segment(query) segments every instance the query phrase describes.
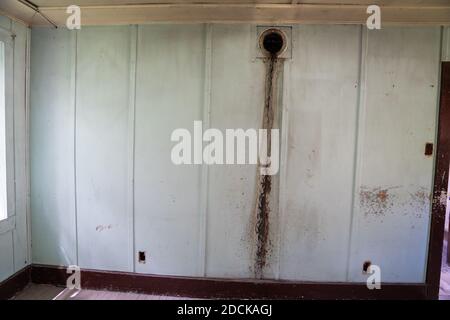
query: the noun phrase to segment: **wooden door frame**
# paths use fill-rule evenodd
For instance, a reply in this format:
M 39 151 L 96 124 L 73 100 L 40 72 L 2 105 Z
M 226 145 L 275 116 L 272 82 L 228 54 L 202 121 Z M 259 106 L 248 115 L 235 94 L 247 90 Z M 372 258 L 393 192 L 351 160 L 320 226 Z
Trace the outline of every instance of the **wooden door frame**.
M 439 288 L 442 258 L 445 223 L 446 207 L 450 157 L 450 61 L 442 62 L 441 69 L 440 104 L 439 102 L 436 156 L 432 202 L 431 222 L 426 281 L 428 299 L 437 299 L 439 295 Z

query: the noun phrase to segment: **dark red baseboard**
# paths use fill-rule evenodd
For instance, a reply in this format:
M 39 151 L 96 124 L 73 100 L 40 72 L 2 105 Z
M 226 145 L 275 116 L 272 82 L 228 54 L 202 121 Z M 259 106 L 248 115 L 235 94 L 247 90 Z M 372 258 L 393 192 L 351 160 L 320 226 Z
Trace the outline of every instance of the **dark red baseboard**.
M 88 289 L 99 289 L 115 291 L 129 291 L 150 294 L 180 296 L 197 298 L 256 299 L 427 299 L 427 289 L 425 284 L 383 284 L 381 290 L 368 290 L 365 284 L 337 283 L 319 283 L 305 282 L 237 280 L 162 276 L 92 270 L 82 270 L 81 277 L 82 287 Z M 35 265 L 24 268 L 0 284 L 0 300 L 9 299 L 16 293 L 24 288 L 30 281 L 39 284 L 50 284 L 60 286 L 65 286 L 68 275 L 65 268 L 53 266 Z
M 10 298 L 14 296 L 18 292 L 25 288 L 26 285 L 30 282 L 31 278 L 31 266 L 27 266 L 10 277 L 4 281 L 0 283 L 0 300 L 5 300 Z
M 199 298 L 252 299 L 427 299 L 426 284 L 383 284 L 381 290 L 368 290 L 365 284 L 335 283 L 323 283 L 275 281 L 233 280 L 222 279 L 177 277 L 149 275 L 131 273 L 90 270 L 81 270 L 81 282 L 82 288 L 91 289 L 102 289 L 114 291 L 128 291 L 150 294 L 180 296 Z M 68 275 L 65 268 L 51 266 L 33 265 L 31 272 L 32 282 L 42 284 L 65 285 Z

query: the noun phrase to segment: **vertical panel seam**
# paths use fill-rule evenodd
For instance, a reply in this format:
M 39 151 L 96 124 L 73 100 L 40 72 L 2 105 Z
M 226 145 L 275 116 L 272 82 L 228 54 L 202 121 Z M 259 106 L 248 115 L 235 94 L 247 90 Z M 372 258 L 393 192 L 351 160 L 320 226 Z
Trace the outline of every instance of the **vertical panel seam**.
M 365 97 L 366 75 L 366 61 L 368 38 L 368 33 L 365 32 L 364 26 L 360 25 L 359 40 L 360 45 L 358 82 L 359 84 L 357 96 L 357 103 L 355 119 L 356 124 L 355 127 L 355 134 L 353 162 L 354 163 L 351 202 L 350 224 L 347 251 L 346 282 L 348 282 L 350 278 L 350 265 L 352 254 L 352 242 L 354 234 L 354 225 L 356 206 L 356 199 L 357 185 L 359 181 L 361 166 L 360 168 L 361 153 L 363 148 L 362 144 L 363 138 L 363 134 L 361 126 L 364 122 Z
M 208 208 L 209 186 L 209 169 L 207 164 L 203 163 L 201 168 L 200 209 L 200 216 L 199 220 L 200 226 L 199 253 L 199 274 L 206 277 L 207 263 L 207 222 Z M 203 130 L 204 130 L 210 127 L 211 96 L 211 84 L 212 54 L 212 30 L 213 26 L 210 24 L 205 24 L 205 36 L 204 77 L 204 82 L 203 111 L 202 115 L 203 121 Z
M 77 75 L 78 53 L 78 31 L 75 31 L 75 52 L 73 72 L 74 90 L 73 105 L 74 103 L 74 156 L 73 154 L 74 160 L 74 199 L 75 221 L 75 244 L 76 264 L 79 265 L 79 254 L 78 231 L 78 218 L 77 195 L 77 151 L 77 138 L 76 140 L 77 134 Z
M 15 243 L 14 245 L 15 239 L 15 227 L 11 230 L 10 234 L 11 236 L 12 254 L 12 261 L 13 273 L 17 272 L 16 271 L 15 256 Z M 14 224 L 16 223 L 14 220 Z
M 133 272 L 136 272 L 135 245 L 135 201 L 134 196 L 135 192 L 134 188 L 135 170 L 135 132 L 136 110 L 136 86 L 137 64 L 137 49 L 139 26 L 134 24 L 131 28 L 130 55 L 130 66 L 129 103 L 128 135 L 129 133 L 128 142 L 129 146 L 128 173 L 128 184 L 129 192 L 128 196 L 129 224 L 130 239 L 129 248 L 131 249 L 130 256 L 130 266 Z
M 16 101 L 15 97 L 17 88 L 16 85 L 16 75 L 15 75 L 17 67 L 16 50 L 16 39 L 15 37 L 12 43 L 12 57 L 13 61 L 12 74 L 12 85 L 13 89 L 12 96 L 12 148 L 10 149 L 6 146 L 6 150 L 12 150 L 13 156 L 12 170 L 13 178 L 13 199 L 14 204 L 13 215 L 16 216 L 16 203 L 17 199 L 16 184 L 16 145 L 15 141 L 16 137 L 15 132 L 16 127 L 15 124 L 15 115 Z M 13 268 L 14 272 L 16 271 L 15 254 L 15 241 L 16 225 L 15 221 L 13 230 L 11 234 L 12 238 L 12 248 Z M 10 30 L 13 34 L 13 22 L 14 21 L 10 20 Z M 7 121 L 7 118 L 4 119 Z M 8 195 L 6 198 L 8 199 Z M 8 157 L 5 158 L 8 159 Z
M 32 249 L 31 226 L 30 196 L 30 171 L 29 150 L 30 146 L 29 139 L 30 134 L 29 131 L 30 122 L 29 118 L 30 108 L 30 98 L 29 100 L 30 92 L 30 58 L 31 42 L 30 44 L 31 33 L 30 28 L 27 28 L 26 39 L 26 47 L 25 70 L 25 129 L 24 127 L 25 133 L 25 179 L 26 205 L 25 210 L 26 220 L 25 218 L 26 223 L 27 255 L 27 264 L 30 264 L 32 259 Z
M 25 52 L 23 63 L 23 68 L 18 69 L 19 64 L 19 60 L 15 58 L 18 51 L 14 48 L 13 72 L 22 74 L 25 79 L 23 83 L 23 91 L 19 91 L 15 83 L 18 78 L 14 78 L 13 89 L 14 102 L 13 107 L 13 138 L 14 186 L 14 215 L 18 218 L 17 209 L 19 201 L 17 194 L 26 194 L 26 186 L 21 179 L 17 184 L 17 176 L 16 172 L 21 168 L 26 171 L 26 168 L 25 159 L 21 159 L 19 158 L 21 148 L 25 149 L 26 145 L 21 145 L 17 143 L 17 139 L 16 130 L 26 130 L 21 125 L 22 118 L 17 118 L 16 108 L 21 110 L 22 106 L 18 104 L 15 95 L 23 95 L 24 101 L 24 109 L 25 111 L 26 98 L 26 70 L 27 62 L 26 64 L 27 54 L 27 37 L 23 43 L 25 44 L 24 52 Z M 15 227 L 13 231 L 14 259 L 14 270 L 17 271 L 21 268 L 23 262 L 16 263 L 16 259 L 20 256 L 15 254 L 16 248 L 20 247 L 25 248 L 26 254 L 26 259 L 28 262 L 28 237 L 27 233 L 23 234 L 17 230 L 17 218 L 15 222 Z M 22 217 L 25 213 L 25 230 L 27 230 L 26 209 L 24 213 L 22 210 Z M 16 24 L 13 21 L 11 28 L 11 32 L 14 33 Z M 23 238 L 25 240 L 24 247 L 22 242 Z M 14 47 L 15 45 L 17 40 L 14 40 Z M 16 121 L 20 121 L 17 126 Z M 27 144 L 25 140 L 23 144 Z M 26 196 L 25 201 L 26 203 Z
M 283 64 L 284 69 L 283 76 L 283 85 L 282 92 L 283 92 L 281 108 L 281 143 L 280 167 L 278 197 L 278 206 L 277 239 L 277 265 L 275 279 L 280 279 L 281 269 L 282 235 L 284 234 L 284 225 L 280 223 L 284 221 L 286 198 L 285 192 L 286 190 L 287 171 L 289 134 L 289 105 L 291 101 L 290 94 L 291 74 L 291 67 L 294 57 L 292 56 L 289 61 Z M 298 26 L 293 26 L 291 33 L 291 50 L 293 55 L 294 52 L 293 44 L 295 35 L 297 35 L 297 30 Z

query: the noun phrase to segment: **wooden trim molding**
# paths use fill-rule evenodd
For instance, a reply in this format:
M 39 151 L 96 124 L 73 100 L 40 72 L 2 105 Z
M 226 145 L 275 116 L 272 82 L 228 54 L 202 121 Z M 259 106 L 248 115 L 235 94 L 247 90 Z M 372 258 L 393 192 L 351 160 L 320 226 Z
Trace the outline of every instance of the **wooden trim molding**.
M 27 266 L 16 273 L 9 278 L 4 281 L 0 283 L 0 300 L 6 300 L 14 296 L 18 292 L 24 289 L 30 281 L 31 277 L 31 266 Z
M 427 299 L 427 286 L 423 284 L 382 284 L 382 290 L 369 290 L 364 283 L 325 283 L 255 280 L 235 280 L 211 278 L 200 278 L 164 276 L 82 269 L 81 274 L 81 282 L 82 288 L 103 290 L 144 293 L 149 294 L 179 296 L 198 298 L 275 299 L 396 299 L 400 300 L 415 299 Z M 0 300 L 10 299 L 18 292 L 24 289 L 30 281 L 37 284 L 49 284 L 59 286 L 65 286 L 68 275 L 65 267 L 42 265 L 34 265 L 26 267 L 0 284 Z
M 427 275 L 426 281 L 428 288 L 427 290 L 429 299 L 437 299 L 439 294 L 439 287 L 441 268 L 446 209 L 450 159 L 450 62 L 442 62 L 441 73 L 441 84 L 437 139 L 437 148 L 435 168 L 432 207 L 431 223 L 429 247 Z
M 81 6 L 81 25 L 114 25 L 157 23 L 248 23 L 271 24 L 365 24 L 368 18 L 367 5 L 311 4 L 177 4 L 145 4 L 125 5 Z M 445 6 L 382 6 L 381 15 L 382 25 L 450 25 L 450 5 Z M 57 25 L 64 26 L 69 15 L 66 11 L 66 7 L 41 7 L 40 11 Z M 49 25 L 46 21 L 34 15 L 29 23 L 33 25 Z
M 426 284 L 382 284 L 382 290 L 369 290 L 364 283 L 324 283 L 254 280 L 234 280 L 211 278 L 197 278 L 153 275 L 81 269 L 81 288 L 116 291 L 135 292 L 149 294 L 179 296 L 198 298 L 273 299 L 426 299 Z M 60 267 L 40 265 L 33 265 L 31 277 L 33 283 L 42 284 L 51 284 L 59 286 L 65 286 L 68 275 L 64 267 Z
M 74 2 L 82 8 L 82 25 L 104 25 L 150 23 L 158 22 L 177 23 L 214 23 L 265 23 L 269 24 L 300 23 L 336 24 L 345 23 L 365 23 L 367 16 L 366 10 L 369 5 L 379 5 L 382 9 L 382 24 L 431 24 L 438 25 L 450 23 L 450 3 L 446 0 L 400 0 L 396 1 L 376 0 L 258 0 L 251 1 L 209 0 L 198 1 L 162 0 L 110 0 L 104 5 L 98 5 L 99 1 L 86 0 Z M 5 14 L 29 25 L 51 25 L 42 15 L 36 13 L 32 6 L 27 6 L 15 0 L 1 0 L 0 9 Z M 37 9 L 60 26 L 65 26 L 65 22 L 68 16 L 66 9 L 74 1 L 66 0 L 48 1 Z

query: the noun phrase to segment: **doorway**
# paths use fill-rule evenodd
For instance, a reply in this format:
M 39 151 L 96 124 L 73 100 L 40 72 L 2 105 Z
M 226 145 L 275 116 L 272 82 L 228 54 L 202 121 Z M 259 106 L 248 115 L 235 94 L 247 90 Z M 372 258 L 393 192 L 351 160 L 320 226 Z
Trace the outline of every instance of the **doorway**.
M 442 248 L 439 254 L 441 259 L 440 270 L 439 295 L 439 299 L 444 300 L 450 300 L 450 271 L 449 230 L 450 224 L 449 220 L 450 204 L 449 189 L 450 191 L 450 184 L 448 180 L 449 165 L 450 159 L 449 155 L 450 137 L 448 130 L 448 124 L 450 120 L 450 62 L 442 62 L 441 84 L 439 122 L 439 144 L 438 156 L 436 166 L 434 199 L 433 210 L 434 215 L 433 220 L 441 225 L 441 233 L 444 228 L 440 244 Z M 432 271 L 429 265 L 429 276 Z M 438 191 L 445 190 L 446 192 Z M 442 177 L 442 179 L 437 178 Z
M 446 212 L 445 225 L 443 246 L 442 257 L 441 275 L 440 284 L 439 296 L 440 300 L 450 300 L 450 252 L 449 248 L 450 236 L 449 237 L 450 221 L 449 217 L 450 209 L 450 197 L 447 191 L 447 201 Z M 450 182 L 449 187 L 447 190 L 450 190 Z

